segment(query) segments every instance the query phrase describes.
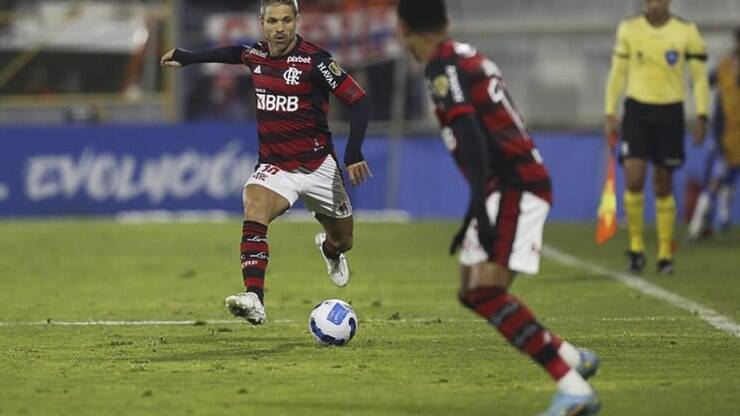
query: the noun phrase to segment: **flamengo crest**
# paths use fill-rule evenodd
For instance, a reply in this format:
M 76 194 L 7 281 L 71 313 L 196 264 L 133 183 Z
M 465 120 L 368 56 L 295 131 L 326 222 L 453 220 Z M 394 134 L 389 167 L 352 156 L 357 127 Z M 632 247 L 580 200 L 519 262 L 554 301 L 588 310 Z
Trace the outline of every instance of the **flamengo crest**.
M 302 71 L 299 70 L 294 67 L 290 67 L 283 75 L 284 80 L 285 79 L 287 85 L 299 85 L 299 81 L 301 74 L 302 76 Z

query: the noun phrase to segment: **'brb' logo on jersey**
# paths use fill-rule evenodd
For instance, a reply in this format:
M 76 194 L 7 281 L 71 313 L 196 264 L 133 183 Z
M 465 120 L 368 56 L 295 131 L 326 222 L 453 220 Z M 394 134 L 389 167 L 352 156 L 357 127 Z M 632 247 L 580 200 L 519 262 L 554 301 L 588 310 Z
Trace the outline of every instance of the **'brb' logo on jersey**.
M 285 112 L 294 112 L 298 110 L 299 106 L 299 97 L 295 96 L 286 96 L 263 93 L 256 93 L 257 101 L 257 109 L 262 111 Z
M 290 67 L 283 75 L 284 80 L 285 79 L 287 85 L 299 85 L 299 81 L 301 74 L 302 76 L 302 71 L 299 70 L 294 67 Z

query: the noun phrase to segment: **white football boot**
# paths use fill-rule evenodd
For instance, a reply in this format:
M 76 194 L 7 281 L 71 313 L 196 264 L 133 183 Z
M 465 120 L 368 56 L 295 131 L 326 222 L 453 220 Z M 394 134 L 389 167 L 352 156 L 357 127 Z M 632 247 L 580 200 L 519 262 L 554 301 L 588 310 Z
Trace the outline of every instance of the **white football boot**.
M 326 263 L 328 275 L 336 286 L 343 287 L 347 285 L 350 277 L 350 273 L 347 258 L 343 253 L 339 255 L 339 258 L 335 260 L 328 258 L 325 254 L 322 247 L 326 237 L 326 233 L 319 233 L 315 235 L 314 242 Z
M 259 325 L 265 322 L 266 318 L 265 310 L 256 293 L 250 292 L 245 292 L 229 296 L 225 299 L 225 305 L 231 314 L 237 317 L 243 318 L 253 325 Z

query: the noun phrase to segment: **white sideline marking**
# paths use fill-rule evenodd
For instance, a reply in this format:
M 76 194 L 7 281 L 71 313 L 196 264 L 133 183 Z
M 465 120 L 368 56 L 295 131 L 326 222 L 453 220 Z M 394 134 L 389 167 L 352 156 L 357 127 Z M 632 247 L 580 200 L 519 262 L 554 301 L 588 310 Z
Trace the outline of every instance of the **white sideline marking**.
M 120 320 L 114 321 L 98 320 L 74 321 L 49 320 L 26 322 L 21 321 L 11 322 L 0 322 L 0 327 L 25 326 L 140 326 L 187 326 L 206 325 L 243 325 L 250 327 L 244 320 L 149 320 L 134 321 Z M 363 324 L 368 323 L 374 324 L 379 323 L 403 324 L 410 323 L 427 323 L 431 324 L 448 323 L 484 323 L 485 321 L 479 318 L 459 319 L 426 318 L 404 319 L 384 319 L 374 318 L 359 321 Z M 610 317 L 600 318 L 601 322 L 631 322 L 654 321 L 681 321 L 689 318 L 674 316 L 638 316 L 636 317 Z M 267 324 L 276 325 L 287 325 L 304 324 L 301 321 L 285 319 L 283 320 L 270 320 Z M 555 318 L 545 318 L 546 322 L 572 321 L 569 319 Z
M 0 327 L 7 326 L 183 326 L 208 325 L 229 325 L 240 324 L 249 327 L 244 320 L 152 320 L 130 321 L 123 320 L 113 321 L 96 320 L 80 321 L 75 321 L 53 320 L 48 320 L 29 322 L 0 322 Z M 484 322 L 483 320 L 475 318 L 467 319 L 451 319 L 429 318 L 401 319 L 372 319 L 360 320 L 360 323 L 431 323 L 453 323 Z M 285 319 L 283 320 L 268 320 L 268 324 L 303 324 L 303 321 Z
M 694 314 L 714 327 L 740 338 L 740 326 L 728 317 L 702 305 L 655 285 L 635 276 L 622 272 L 613 271 L 583 260 L 549 246 L 543 249 L 544 256 L 560 264 L 588 271 L 592 273 L 609 277 L 629 287 L 637 290 L 644 294 L 666 302 L 674 306 Z

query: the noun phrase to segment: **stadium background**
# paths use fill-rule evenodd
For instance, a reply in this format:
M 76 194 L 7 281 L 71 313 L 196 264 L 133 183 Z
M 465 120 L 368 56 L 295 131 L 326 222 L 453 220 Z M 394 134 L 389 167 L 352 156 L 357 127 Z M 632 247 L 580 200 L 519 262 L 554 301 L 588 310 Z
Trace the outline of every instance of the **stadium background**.
M 238 215 L 241 209 L 240 189 L 255 160 L 256 139 L 250 77 L 242 66 L 200 65 L 177 71 L 161 71 L 157 62 L 163 51 L 175 45 L 193 49 L 233 43 L 249 43 L 260 37 L 256 19 L 258 1 L 207 1 L 185 0 L 137 1 L 0 1 L 0 215 L 8 217 L 86 215 Z M 454 36 L 478 46 L 500 65 L 518 106 L 530 124 L 556 184 L 553 220 L 593 220 L 603 173 L 605 151 L 601 135 L 603 87 L 608 70 L 616 23 L 623 17 L 638 12 L 643 1 L 572 0 L 548 1 L 462 0 L 452 7 Z M 417 65 L 410 61 L 394 37 L 395 19 L 391 1 L 303 0 L 301 33 L 330 49 L 367 89 L 373 104 L 372 119 L 365 152 L 376 175 L 371 182 L 351 191 L 356 209 L 388 212 L 416 218 L 448 218 L 460 215 L 468 192 L 440 143 Z M 740 4 L 733 0 L 690 1 L 674 0 L 674 12 L 697 21 L 707 42 L 712 66 L 730 48 L 731 32 L 740 17 Z M 690 150 L 687 166 L 675 177 L 679 205 L 685 205 L 686 184 L 701 177 L 706 147 Z M 347 126 L 341 106 L 331 110 L 332 124 L 340 153 Z M 740 212 L 740 204 L 735 203 L 735 219 Z M 647 204 L 647 216 L 652 216 L 652 204 Z

